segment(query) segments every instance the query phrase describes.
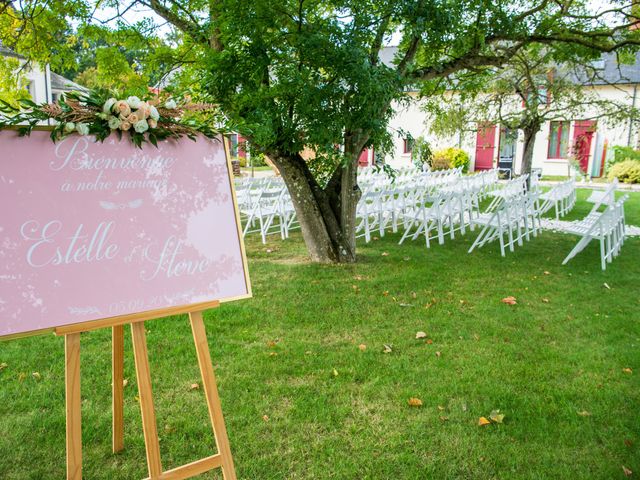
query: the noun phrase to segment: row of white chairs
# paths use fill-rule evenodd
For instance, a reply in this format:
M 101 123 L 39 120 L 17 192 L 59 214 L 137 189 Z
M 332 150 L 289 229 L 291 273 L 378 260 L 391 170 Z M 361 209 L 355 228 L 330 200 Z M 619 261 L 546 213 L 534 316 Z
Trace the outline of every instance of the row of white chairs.
M 626 227 L 624 209 L 624 203 L 628 198 L 628 194 L 617 200 L 615 194 L 618 183 L 616 178 L 604 191 L 594 191 L 588 200 L 595 204 L 585 218 L 571 222 L 565 231 L 580 237 L 579 241 L 563 261 L 563 265 L 580 253 L 593 239 L 599 241 L 600 245 L 601 269 L 606 270 L 607 264 L 612 262 L 614 257 L 618 256 L 625 239 Z M 603 211 L 599 211 L 601 207 L 605 207 Z
M 576 199 L 576 192 L 575 179 L 571 179 L 557 184 L 547 191 L 540 195 L 541 207 L 540 205 L 541 215 L 554 208 L 555 210 L 555 216 L 557 221 L 560 217 L 564 217 L 568 212 L 572 210 L 575 205 Z
M 262 243 L 266 244 L 268 235 L 279 233 L 282 239 L 288 238 L 291 230 L 299 227 L 294 207 L 287 188 L 280 177 L 274 177 L 263 179 L 244 179 L 236 183 L 236 195 L 241 216 L 244 223 L 243 236 L 251 233 L 260 232 Z

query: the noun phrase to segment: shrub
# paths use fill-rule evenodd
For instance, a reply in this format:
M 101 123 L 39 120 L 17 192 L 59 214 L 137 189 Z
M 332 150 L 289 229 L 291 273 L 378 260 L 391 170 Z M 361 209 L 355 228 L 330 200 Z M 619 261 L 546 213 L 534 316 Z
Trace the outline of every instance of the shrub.
M 620 181 L 626 183 L 640 183 L 640 161 L 628 159 L 615 164 L 610 168 L 608 176 L 609 180 L 616 178 Z
M 451 147 L 435 151 L 431 160 L 431 168 L 434 170 L 462 167 L 464 173 L 468 170 L 470 160 L 468 155 L 464 150 L 454 147 Z
M 613 155 L 607 159 L 606 167 L 606 172 L 609 173 L 610 169 L 616 164 L 623 162 L 627 160 L 634 160 L 640 162 L 640 150 L 634 150 L 633 148 L 625 146 L 612 146 Z
M 259 167 L 266 166 L 265 155 L 261 153 L 257 154 L 253 154 L 251 157 L 251 165 L 255 167 Z

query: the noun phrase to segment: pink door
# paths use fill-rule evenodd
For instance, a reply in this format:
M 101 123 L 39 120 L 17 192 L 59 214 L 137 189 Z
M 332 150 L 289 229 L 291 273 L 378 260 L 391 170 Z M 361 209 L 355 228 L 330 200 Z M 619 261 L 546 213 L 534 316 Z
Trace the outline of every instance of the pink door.
M 477 136 L 475 166 L 475 170 L 487 170 L 493 168 L 493 164 L 495 145 L 495 140 L 496 126 L 493 124 L 484 124 L 479 126 Z
M 573 152 L 580 165 L 583 172 L 587 172 L 590 156 L 591 144 L 596 128 L 596 122 L 591 120 L 575 121 L 573 140 Z
M 362 167 L 365 167 L 369 165 L 369 149 L 367 148 L 362 151 L 359 157 L 358 161 L 358 165 Z

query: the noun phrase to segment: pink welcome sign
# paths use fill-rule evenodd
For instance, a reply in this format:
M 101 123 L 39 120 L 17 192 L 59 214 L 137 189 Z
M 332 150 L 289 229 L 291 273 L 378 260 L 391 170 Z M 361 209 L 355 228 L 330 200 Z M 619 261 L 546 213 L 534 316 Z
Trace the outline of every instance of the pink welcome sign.
M 15 131 L 0 131 L 0 336 L 12 335 L 121 315 L 216 300 L 222 301 L 250 296 L 250 287 L 229 172 L 222 138 L 158 142 L 159 149 L 147 144 L 140 150 L 127 139 L 108 138 L 103 144 L 88 136 L 72 135 L 54 144 L 46 131 L 35 131 L 28 137 L 19 137 Z

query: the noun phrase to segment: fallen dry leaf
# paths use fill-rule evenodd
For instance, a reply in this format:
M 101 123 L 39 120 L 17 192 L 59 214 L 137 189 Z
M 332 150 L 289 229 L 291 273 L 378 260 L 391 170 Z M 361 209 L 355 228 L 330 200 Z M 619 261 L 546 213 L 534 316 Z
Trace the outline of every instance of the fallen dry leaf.
M 392 351 L 392 345 L 390 344 L 384 344 L 383 347 L 383 353 L 391 353 Z
M 364 277 L 361 275 L 356 275 L 352 278 L 355 278 L 353 279 L 359 281 L 363 280 Z
M 267 422 L 268 420 L 269 422 L 269 416 L 265 415 L 262 416 L 263 421 Z
M 542 302 L 545 303 L 549 303 L 549 299 L 547 298 L 542 298 Z
M 387 252 L 382 252 L 381 256 L 389 256 L 389 253 Z
M 604 285 L 603 286 L 608 289 L 612 289 L 611 288 L 606 282 L 602 284 Z
M 626 477 L 631 477 L 633 473 L 632 471 L 623 465 L 622 466 L 623 472 Z
M 277 344 L 277 342 L 272 340 L 267 342 L 267 347 L 272 348 L 276 346 Z
M 417 293 L 415 292 L 411 292 L 411 297 L 414 299 L 418 298 L 417 297 Z
M 440 416 L 440 421 L 444 423 L 445 422 L 449 420 L 450 419 L 446 416 Z
M 498 410 L 494 410 L 490 413 L 490 417 L 489 417 L 492 422 L 502 424 L 504 419 L 505 415 L 500 413 L 500 412 L 499 408 Z
M 389 291 L 384 291 L 383 294 L 383 296 L 387 296 L 389 295 Z
M 548 271 L 544 271 L 544 273 L 543 271 L 544 275 L 548 275 L 552 274 Z
M 509 296 L 502 299 L 501 302 L 506 304 L 513 305 L 517 304 L 516 298 L 512 296 Z
M 422 331 L 418 331 L 415 336 L 416 339 L 420 339 L 428 337 L 426 333 Z
M 629 439 L 624 439 L 624 442 L 625 446 L 629 447 L 629 448 L 633 446 L 633 442 Z
M 478 423 L 479 426 L 485 426 L 491 424 L 491 422 L 487 419 L 484 417 L 480 417 Z
M 433 344 L 433 340 L 432 339 L 428 339 L 427 338 L 426 343 L 430 345 Z
M 364 344 L 360 344 L 358 348 L 362 351 L 365 351 L 367 348 L 368 347 Z
M 332 373 L 334 377 L 337 377 L 339 375 L 338 371 L 334 368 L 333 367 Z
M 437 407 L 439 411 L 444 411 L 445 409 L 445 407 L 440 405 L 437 406 Z
M 440 351 L 436 351 L 435 354 L 439 359 L 441 357 L 441 353 Z
M 632 369 L 630 368 L 624 368 L 621 370 L 625 373 L 630 374 L 632 373 Z
M 359 293 L 359 287 L 356 285 L 352 285 L 352 289 L 353 289 L 355 293 Z
M 33 372 L 32 375 L 33 378 L 37 380 L 40 380 L 41 378 L 41 374 L 38 372 Z
M 279 354 L 276 352 L 271 352 L 270 351 L 269 356 L 276 356 Z
M 126 387 L 128 384 L 128 379 L 123 379 L 123 387 Z
M 577 415 L 584 417 L 592 416 L 591 415 L 591 413 L 585 410 L 581 411 L 576 413 L 579 414 Z
M 200 387 L 199 383 L 193 383 L 191 384 L 189 389 L 192 390 L 198 390 Z
M 422 406 L 422 402 L 419 398 L 411 397 L 408 401 L 408 405 L 414 407 L 418 407 Z
M 402 303 L 397 304 L 401 307 L 413 307 L 414 305 L 412 304 Z
M 20 372 L 18 375 L 18 380 L 22 382 L 23 381 L 26 379 L 27 374 L 24 372 Z
M 8 364 L 3 362 L 4 363 L 0 363 L 0 371 L 4 370 L 4 369 L 8 368 Z

